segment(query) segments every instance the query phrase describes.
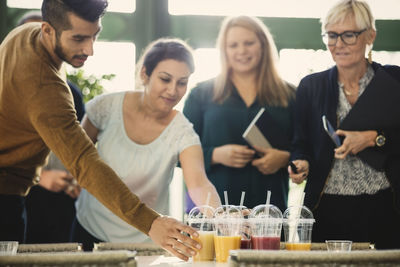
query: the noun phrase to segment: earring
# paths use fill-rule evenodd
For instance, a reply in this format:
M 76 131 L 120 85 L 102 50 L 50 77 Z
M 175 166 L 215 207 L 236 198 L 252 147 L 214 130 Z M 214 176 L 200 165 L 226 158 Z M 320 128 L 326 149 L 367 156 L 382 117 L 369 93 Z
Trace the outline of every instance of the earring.
M 368 54 L 368 60 L 369 64 L 372 64 L 372 49 L 371 49 Z

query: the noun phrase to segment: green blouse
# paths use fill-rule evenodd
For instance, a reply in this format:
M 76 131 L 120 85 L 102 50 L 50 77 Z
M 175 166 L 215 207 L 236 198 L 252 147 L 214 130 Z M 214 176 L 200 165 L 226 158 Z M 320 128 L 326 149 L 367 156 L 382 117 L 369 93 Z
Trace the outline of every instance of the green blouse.
M 264 175 L 251 165 L 251 162 L 242 168 L 235 168 L 229 167 L 219 164 L 211 165 L 211 159 L 214 148 L 220 146 L 227 144 L 236 144 L 245 145 L 246 143 L 242 137 L 242 134 L 258 112 L 262 106 L 256 101 L 248 108 L 238 93 L 236 88 L 233 88 L 231 95 L 221 104 L 212 101 L 213 93 L 213 84 L 214 80 L 209 80 L 199 84 L 199 85 L 192 89 L 185 103 L 183 113 L 193 124 L 195 130 L 200 137 L 204 154 L 205 166 L 208 178 L 215 186 L 221 198 L 224 199 L 224 191 L 227 191 L 229 198 L 229 204 L 239 205 L 241 192 L 245 190 L 246 194 L 244 205 L 251 209 L 257 205 L 265 203 L 267 190 L 271 190 L 271 204 L 278 206 L 283 213 L 287 206 L 288 188 L 288 176 L 287 169 L 283 168 L 271 175 Z M 288 107 L 275 107 L 265 106 L 270 113 L 281 125 L 283 129 L 291 139 L 292 133 L 292 108 L 293 104 L 293 100 Z

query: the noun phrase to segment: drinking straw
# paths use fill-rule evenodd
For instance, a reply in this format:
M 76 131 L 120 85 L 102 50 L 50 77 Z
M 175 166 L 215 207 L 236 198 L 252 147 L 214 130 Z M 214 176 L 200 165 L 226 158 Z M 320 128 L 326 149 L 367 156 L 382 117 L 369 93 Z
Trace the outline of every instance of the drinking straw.
M 227 191 L 224 191 L 224 194 L 225 204 L 227 208 L 229 207 L 228 198 Z M 225 214 L 228 215 L 229 214 L 228 211 L 225 211 Z
M 227 191 L 224 191 L 224 193 L 225 205 L 229 205 L 228 202 L 228 198 Z
M 297 211 L 297 213 L 295 219 L 295 223 L 293 232 L 292 237 L 290 240 L 292 240 L 293 244 L 295 241 L 295 233 L 297 233 L 297 229 L 299 220 L 301 216 L 301 211 L 304 203 L 305 193 L 304 191 L 300 199 L 299 207 Z
M 267 194 L 266 205 L 269 205 L 270 203 L 271 191 L 269 190 L 268 189 Z
M 206 209 L 209 204 L 211 195 L 211 192 L 208 192 L 206 201 L 205 206 L 207 207 L 205 207 Z M 203 229 L 205 221 L 205 214 L 203 214 L 202 223 L 201 221 L 200 231 Z
M 242 209 L 243 206 L 245 194 L 245 191 L 242 191 L 240 202 L 240 206 Z
M 270 217 L 269 216 L 269 207 L 268 207 L 270 203 L 271 192 L 269 189 L 267 192 L 267 195 L 265 207 L 266 218 Z

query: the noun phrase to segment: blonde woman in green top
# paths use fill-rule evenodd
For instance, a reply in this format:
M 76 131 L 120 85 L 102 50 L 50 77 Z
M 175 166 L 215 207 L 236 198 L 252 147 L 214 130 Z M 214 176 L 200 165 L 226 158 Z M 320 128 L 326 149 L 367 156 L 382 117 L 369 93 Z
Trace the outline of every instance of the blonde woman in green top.
M 292 134 L 291 123 L 291 108 L 294 98 L 294 90 L 279 76 L 276 65 L 277 51 L 273 40 L 266 26 L 257 18 L 245 16 L 227 17 L 223 23 L 218 36 L 217 45 L 220 53 L 221 73 L 214 79 L 199 84 L 192 90 L 185 103 L 184 114 L 194 125 L 195 130 L 200 136 L 204 152 L 205 164 L 208 177 L 214 184 L 222 198 L 224 190 L 228 191 L 230 204 L 239 204 L 241 191 L 246 191 L 245 205 L 250 208 L 265 202 L 267 189 L 272 191 L 272 203 L 282 209 L 286 208 L 288 189 L 288 176 L 286 168 L 288 163 L 289 157 L 288 147 L 280 148 L 249 148 L 241 136 L 261 107 L 265 107 L 268 112 L 282 128 L 282 134 L 288 135 L 288 143 Z M 256 153 L 263 155 L 256 159 Z

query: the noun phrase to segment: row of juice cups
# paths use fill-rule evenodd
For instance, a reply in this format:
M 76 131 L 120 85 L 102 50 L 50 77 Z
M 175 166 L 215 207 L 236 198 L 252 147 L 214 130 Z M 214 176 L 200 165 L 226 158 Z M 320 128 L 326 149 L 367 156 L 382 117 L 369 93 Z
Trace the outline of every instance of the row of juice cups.
M 206 205 L 193 208 L 189 214 L 187 221 L 190 226 L 197 230 L 199 237 L 193 238 L 202 244 L 202 248 L 193 259 L 195 261 L 211 261 L 215 258 L 217 262 L 227 262 L 230 250 L 241 249 L 269 249 L 276 250 L 280 249 L 280 244 L 282 225 L 284 230 L 285 242 L 287 250 L 310 250 L 311 246 L 311 240 L 312 226 L 315 221 L 311 212 L 306 206 L 289 207 L 282 215 L 280 209 L 273 205 L 267 204 L 265 205 L 259 205 L 250 211 L 244 207 L 228 205 L 224 205 L 214 210 L 212 207 Z

